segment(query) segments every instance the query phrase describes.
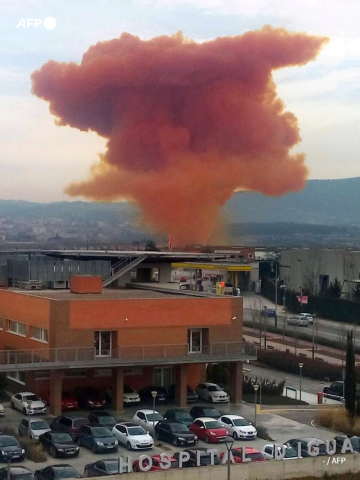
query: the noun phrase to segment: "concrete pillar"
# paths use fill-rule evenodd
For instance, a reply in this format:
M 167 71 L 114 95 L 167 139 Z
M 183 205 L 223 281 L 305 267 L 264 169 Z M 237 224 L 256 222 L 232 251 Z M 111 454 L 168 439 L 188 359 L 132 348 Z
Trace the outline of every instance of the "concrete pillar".
M 62 382 L 63 370 L 50 370 L 50 396 L 49 400 L 50 406 L 50 413 L 56 416 L 61 415 L 61 410 L 62 388 Z
M 124 371 L 123 367 L 114 367 L 112 370 L 113 374 L 112 379 L 112 408 L 116 411 L 123 411 L 123 400 L 124 378 Z
M 232 362 L 230 365 L 230 371 L 229 392 L 230 398 L 232 403 L 238 404 L 242 402 L 242 396 L 243 374 L 243 362 Z
M 159 264 L 159 283 L 167 283 L 171 282 L 171 270 L 172 272 L 171 264 L 167 264 L 165 263 L 163 264 Z
M 175 383 L 176 387 L 175 392 L 175 402 L 177 406 L 182 407 L 186 407 L 187 405 L 187 364 L 175 365 Z

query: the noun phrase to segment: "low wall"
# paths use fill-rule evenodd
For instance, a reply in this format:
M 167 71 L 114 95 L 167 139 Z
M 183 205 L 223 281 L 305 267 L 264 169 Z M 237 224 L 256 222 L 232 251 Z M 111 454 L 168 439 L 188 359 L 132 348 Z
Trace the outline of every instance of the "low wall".
M 296 477 L 314 476 L 321 477 L 325 474 L 341 474 L 349 472 L 358 472 L 360 469 L 360 455 L 352 454 L 343 455 L 323 456 L 311 458 L 305 458 L 297 460 L 287 460 L 271 461 L 243 464 L 232 464 L 230 474 L 231 480 L 267 480 L 290 479 Z M 126 480 L 227 480 L 227 466 L 214 466 L 212 467 L 182 468 L 165 471 L 150 472 L 123 474 L 120 476 Z M 118 476 L 111 476 L 109 479 L 118 479 Z

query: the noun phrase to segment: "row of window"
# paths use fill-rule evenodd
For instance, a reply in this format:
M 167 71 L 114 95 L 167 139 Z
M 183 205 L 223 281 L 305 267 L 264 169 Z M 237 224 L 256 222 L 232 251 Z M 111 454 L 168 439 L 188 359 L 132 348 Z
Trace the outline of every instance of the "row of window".
M 7 319 L 6 327 L 8 332 L 25 337 L 26 337 L 26 329 L 27 325 L 21 322 L 16 321 Z M 39 341 L 48 343 L 48 331 L 42 328 L 34 326 L 30 326 L 30 338 Z M 4 325 L 3 319 L 0 319 L 0 328 L 3 329 L 3 323 Z

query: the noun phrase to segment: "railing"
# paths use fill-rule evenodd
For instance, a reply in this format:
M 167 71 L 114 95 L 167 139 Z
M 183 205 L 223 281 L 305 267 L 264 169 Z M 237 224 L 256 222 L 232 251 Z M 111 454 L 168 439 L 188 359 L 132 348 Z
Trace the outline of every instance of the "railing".
M 256 346 L 245 342 L 232 342 L 230 343 L 213 343 L 202 347 L 201 352 L 190 352 L 188 344 L 171 344 L 128 346 L 120 346 L 116 349 L 99 351 L 95 348 L 80 347 L 27 350 L 6 350 L 0 351 L 0 371 L 7 371 L 17 369 L 29 370 L 34 369 L 48 369 L 61 366 L 70 367 L 102 366 L 141 365 L 152 363 L 160 364 L 165 363 L 197 363 L 227 361 L 244 361 L 256 357 Z
M 136 266 L 141 263 L 146 259 L 148 255 L 144 253 L 144 255 L 136 257 L 129 255 L 122 259 L 120 261 L 113 265 L 111 269 L 103 274 L 102 278 L 103 280 L 103 286 L 107 286 L 122 275 Z

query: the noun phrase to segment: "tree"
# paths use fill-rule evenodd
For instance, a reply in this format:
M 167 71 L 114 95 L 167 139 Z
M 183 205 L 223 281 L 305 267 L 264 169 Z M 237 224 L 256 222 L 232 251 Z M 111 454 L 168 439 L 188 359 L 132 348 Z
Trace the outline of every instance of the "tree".
M 327 296 L 334 298 L 341 298 L 342 286 L 339 280 L 335 276 L 334 282 L 331 282 L 327 292 Z
M 355 283 L 355 287 L 353 289 L 353 300 L 359 302 L 360 302 L 360 274 L 359 276 L 359 282 L 357 283 Z
M 353 338 L 353 331 L 349 331 L 347 335 L 347 345 L 346 360 L 345 383 L 345 407 L 348 412 L 349 416 L 354 417 L 356 412 L 356 383 L 355 360 L 355 356 Z

